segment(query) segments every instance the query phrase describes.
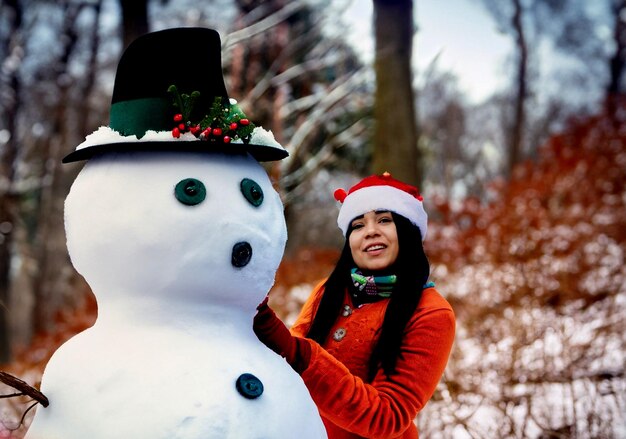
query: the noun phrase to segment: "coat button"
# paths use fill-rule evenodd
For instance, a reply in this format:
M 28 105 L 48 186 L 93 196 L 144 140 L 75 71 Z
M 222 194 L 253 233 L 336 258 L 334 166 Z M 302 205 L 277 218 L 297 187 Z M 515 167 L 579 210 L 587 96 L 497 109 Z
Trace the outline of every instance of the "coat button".
M 336 341 L 341 341 L 345 336 L 347 332 L 345 328 L 338 328 L 333 334 L 333 339 Z
M 258 378 L 253 375 L 248 373 L 243 373 L 245 374 L 240 375 L 236 381 L 236 387 L 239 393 L 244 397 L 248 399 L 253 399 L 258 398 L 262 394 L 264 389 L 262 382 Z
M 342 316 L 347 317 L 351 315 L 352 314 L 352 310 L 350 306 L 349 305 L 345 305 L 342 312 Z

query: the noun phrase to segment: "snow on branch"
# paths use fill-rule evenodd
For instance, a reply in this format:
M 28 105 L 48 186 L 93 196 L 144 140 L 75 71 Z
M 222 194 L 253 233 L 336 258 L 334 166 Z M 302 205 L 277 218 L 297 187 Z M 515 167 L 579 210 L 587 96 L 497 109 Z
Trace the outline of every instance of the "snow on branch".
M 330 138 L 316 154 L 307 158 L 302 165 L 297 170 L 282 177 L 280 183 L 280 187 L 295 187 L 299 186 L 307 179 L 314 175 L 326 165 L 332 161 L 337 150 L 350 143 L 351 140 L 361 135 L 367 128 L 362 122 L 356 121 L 353 125 Z M 287 204 L 298 195 L 294 189 L 286 194 L 283 201 Z
M 307 7 L 307 3 L 304 1 L 293 1 L 286 4 L 286 6 L 265 18 L 251 25 L 240 30 L 235 31 L 229 34 L 223 39 L 222 46 L 222 51 L 227 53 L 230 47 L 254 36 L 264 32 L 280 23 L 294 14 Z
M 321 125 L 328 121 L 331 116 L 330 109 L 347 97 L 360 85 L 364 83 L 366 72 L 362 69 L 350 75 L 347 79 L 344 77 L 340 78 L 332 85 L 329 93 L 319 96 L 319 100 L 318 104 L 312 112 L 308 115 L 307 120 L 299 126 L 293 135 L 287 148 L 293 158 L 300 153 L 305 139 Z M 293 160 L 291 157 L 286 160 Z

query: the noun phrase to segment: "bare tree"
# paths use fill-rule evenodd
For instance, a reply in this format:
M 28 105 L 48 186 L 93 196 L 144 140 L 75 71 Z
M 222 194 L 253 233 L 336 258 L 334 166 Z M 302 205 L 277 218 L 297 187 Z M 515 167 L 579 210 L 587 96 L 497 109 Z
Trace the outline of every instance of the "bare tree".
M 610 69 L 610 80 L 607 86 L 607 97 L 616 96 L 625 92 L 625 89 L 623 77 L 626 66 L 626 21 L 624 18 L 626 15 L 626 1 L 622 0 L 613 0 L 611 6 L 611 13 L 613 21 L 613 39 L 615 46 L 615 50 L 609 61 Z
M 386 171 L 392 172 L 399 179 L 419 185 L 422 179 L 421 159 L 417 146 L 417 125 L 411 66 L 412 42 L 414 31 L 412 0 L 374 0 L 374 29 L 376 45 L 375 58 L 376 87 L 374 112 L 375 124 L 373 159 L 373 170 L 378 173 Z
M 513 5 L 513 14 L 511 20 L 511 28 L 515 36 L 514 38 L 517 52 L 516 69 L 516 86 L 514 98 L 514 113 L 512 122 L 510 142 L 508 151 L 509 153 L 507 169 L 509 176 L 514 166 L 520 161 L 520 153 L 522 149 L 523 135 L 526 124 L 526 99 L 528 95 L 528 46 L 525 28 L 523 24 L 523 12 L 521 0 L 511 0 Z
M 225 70 L 232 94 L 241 98 L 241 104 L 264 126 L 271 128 L 275 136 L 288 147 L 291 156 L 280 164 L 281 187 L 287 195 L 323 166 L 336 159 L 346 141 L 347 133 L 363 115 L 360 88 L 364 87 L 365 78 L 361 64 L 352 50 L 344 41 L 324 35 L 322 29 L 338 14 L 321 14 L 305 1 L 281 2 L 264 2 L 254 10 L 249 2 L 242 2 L 238 28 L 226 36 L 224 43 Z
M 15 182 L 18 156 L 17 119 L 18 110 L 21 104 L 20 97 L 20 82 L 18 76 L 19 68 L 24 57 L 25 46 L 22 33 L 23 15 L 23 9 L 21 3 L 17 0 L 9 0 L 0 5 L 6 15 L 8 23 L 8 31 L 1 48 L 4 58 L 2 65 L 0 80 L 0 90 L 2 94 L 1 106 L 3 123 L 2 130 L 5 138 L 0 153 L 0 364 L 8 362 L 11 356 L 8 321 L 11 264 L 13 247 L 14 228 L 19 216 L 17 195 Z
M 503 1 L 493 0 L 482 0 L 486 8 L 494 18 L 500 31 L 511 36 L 514 41 L 515 47 L 514 78 L 511 115 L 503 120 L 504 126 L 508 133 L 507 140 L 507 164 L 505 170 L 509 176 L 514 166 L 521 160 L 526 126 L 526 104 L 529 93 L 529 56 L 528 31 L 525 23 L 528 21 L 527 12 L 522 0 L 507 0 Z
M 65 2 L 55 6 L 60 14 L 50 14 L 52 5 L 42 2 L 23 7 L 24 2 L 13 2 L 2 5 L 14 27 L 0 49 L 5 52 L 2 82 L 1 130 L 7 137 L 0 150 L 2 157 L 0 201 L 0 215 L 5 216 L 0 222 L 2 256 L 0 282 L 2 286 L 0 339 L 5 359 L 12 345 L 27 345 L 35 332 L 52 329 L 59 308 L 79 302 L 85 291 L 70 286 L 78 277 L 71 268 L 65 245 L 63 217 L 63 200 L 77 171 L 77 167 L 61 167 L 60 158 L 84 138 L 86 131 L 93 129 L 92 108 L 101 109 L 103 104 L 91 101 L 96 84 L 97 56 L 99 49 L 99 19 L 102 0 L 91 2 Z M 58 33 L 59 39 L 42 41 L 37 31 L 44 20 L 38 20 L 41 16 L 54 17 L 44 21 L 46 28 Z M 7 5 L 14 7 L 20 18 L 15 22 L 15 13 Z M 27 56 L 29 62 L 21 62 Z
M 432 64 L 427 74 L 427 80 L 424 85 L 419 91 L 420 137 L 420 148 L 425 151 L 424 161 L 425 165 L 424 179 L 433 193 L 439 193 L 447 199 L 453 198 L 452 189 L 455 184 L 461 181 L 466 183 L 466 177 L 476 170 L 471 168 L 470 149 L 467 144 L 468 137 L 467 126 L 467 108 L 458 89 L 456 77 L 450 73 L 441 73 L 436 71 L 436 66 Z
M 128 47 L 129 44 L 138 37 L 148 32 L 149 28 L 148 23 L 148 0 L 119 0 L 122 14 L 122 34 L 124 47 Z
M 576 88 L 584 88 L 586 82 L 598 84 L 597 78 L 604 76 L 608 78 L 603 86 L 604 96 L 600 96 L 605 101 L 610 101 L 618 95 L 624 92 L 623 76 L 626 63 L 626 25 L 623 18 L 626 11 L 626 2 L 622 0 L 605 0 L 601 2 L 595 2 L 592 9 L 589 3 L 582 0 L 561 1 L 541 0 L 534 0 L 529 9 L 530 17 L 536 24 L 537 31 L 549 41 L 559 53 L 577 62 L 583 68 L 571 69 L 577 71 Z M 565 82 L 560 71 L 560 82 Z M 608 47 L 612 48 L 610 52 L 606 51 Z M 612 32 L 605 31 L 612 28 Z M 594 9 L 595 13 L 589 11 Z
M 510 102 L 502 113 L 503 120 L 502 124 L 506 134 L 507 175 L 515 164 L 533 155 L 538 145 L 537 141 L 545 140 L 552 130 L 561 129 L 568 114 L 589 114 L 596 111 L 599 104 L 624 91 L 622 82 L 626 63 L 626 28 L 623 18 L 626 8 L 624 0 L 608 0 L 593 3 L 593 8 L 583 0 L 560 1 L 548 0 L 508 0 L 504 1 L 482 0 L 487 10 L 493 17 L 499 31 L 511 37 L 514 42 L 513 84 L 510 93 Z M 540 44 L 552 51 L 553 56 L 563 57 L 574 62 L 567 67 L 556 68 L 552 65 L 545 71 L 550 71 L 559 87 L 548 97 L 538 84 L 537 79 L 548 80 L 539 76 L 538 62 L 542 61 L 535 50 Z M 607 77 L 606 83 L 598 87 L 598 77 Z M 611 54 L 607 54 L 606 47 L 615 47 Z M 530 113 L 527 108 L 531 105 L 538 109 Z M 606 33 L 606 28 L 613 28 L 613 33 Z M 595 87 L 595 94 L 587 92 Z M 576 92 L 572 93 L 572 87 L 576 87 Z

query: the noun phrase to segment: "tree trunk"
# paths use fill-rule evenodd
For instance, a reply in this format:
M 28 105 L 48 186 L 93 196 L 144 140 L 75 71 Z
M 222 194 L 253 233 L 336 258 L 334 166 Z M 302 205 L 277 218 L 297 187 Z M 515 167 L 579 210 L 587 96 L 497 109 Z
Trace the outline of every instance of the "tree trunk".
M 375 121 L 373 160 L 373 171 L 377 173 L 388 171 L 395 177 L 408 183 L 419 185 L 422 179 L 421 159 L 418 149 L 417 124 L 411 67 L 412 41 L 414 32 L 413 15 L 413 2 L 409 0 L 374 0 L 374 26 L 376 46 L 375 55 L 376 88 L 374 113 Z
M 2 65 L 4 79 L 0 85 L 2 90 L 5 125 L 3 127 L 8 133 L 9 137 L 0 151 L 0 364 L 9 362 L 11 358 L 11 350 L 9 332 L 10 279 L 14 232 L 18 217 L 18 204 L 14 184 L 18 153 L 17 129 L 18 130 L 17 114 L 20 103 L 20 84 L 18 76 L 18 67 L 24 55 L 21 29 L 22 25 L 22 6 L 18 0 L 6 1 L 6 6 L 11 9 L 9 13 L 10 29 L 5 48 L 6 60 L 11 59 L 13 67 Z
M 122 32 L 124 48 L 128 47 L 128 45 L 138 37 L 148 32 L 148 13 L 147 6 L 148 0 L 119 0 L 122 13 Z
M 514 13 L 512 19 L 512 24 L 516 37 L 516 45 L 518 54 L 517 73 L 517 86 L 514 105 L 514 111 L 509 148 L 509 158 L 507 172 L 510 178 L 514 166 L 520 161 L 523 142 L 523 134 L 526 122 L 525 102 L 528 93 L 527 86 L 528 50 L 522 19 L 523 14 L 521 0 L 514 0 Z
M 65 195 L 79 169 L 75 166 L 63 166 L 60 161 L 68 151 L 66 147 L 78 144 L 84 137 L 85 133 L 75 131 L 78 127 L 82 128 L 87 123 L 82 120 L 88 116 L 86 109 L 80 101 L 88 101 L 93 72 L 88 71 L 83 82 L 79 84 L 74 82 L 58 84 L 56 104 L 51 107 L 49 120 L 54 128 L 41 153 L 49 160 L 43 179 L 51 182 L 41 188 L 37 221 L 36 242 L 34 249 L 39 268 L 33 281 L 36 299 L 33 312 L 34 333 L 48 331 L 53 328 L 55 315 L 65 305 L 77 303 L 77 295 L 83 292 L 67 288 L 74 273 L 69 261 L 65 241 L 63 209 Z M 89 5 L 69 3 L 64 11 L 64 20 L 62 30 L 63 42 L 61 55 L 54 67 L 57 76 L 62 77 L 68 74 L 70 60 L 79 48 L 79 37 L 76 24 L 82 10 Z M 97 2 L 94 6 L 96 12 L 94 26 L 98 27 L 99 9 Z M 78 96 L 70 91 L 77 88 L 86 94 Z M 88 67 L 95 68 L 93 63 Z
M 613 39 L 615 46 L 615 51 L 609 62 L 610 79 L 606 89 L 606 102 L 609 115 L 614 115 L 615 111 L 615 98 L 624 93 L 623 77 L 626 64 L 626 22 L 623 17 L 626 13 L 626 0 L 613 0 L 612 15 L 614 22 Z

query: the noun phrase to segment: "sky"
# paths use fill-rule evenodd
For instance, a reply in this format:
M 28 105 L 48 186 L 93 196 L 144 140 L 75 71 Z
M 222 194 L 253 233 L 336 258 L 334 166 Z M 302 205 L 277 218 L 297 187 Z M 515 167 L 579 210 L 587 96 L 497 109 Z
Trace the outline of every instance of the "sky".
M 506 85 L 506 76 L 504 72 L 504 64 L 511 49 L 511 42 L 504 36 L 498 33 L 490 16 L 480 0 L 414 0 L 414 12 L 418 30 L 414 44 L 413 58 L 416 69 L 416 76 L 418 80 L 436 58 L 438 70 L 451 71 L 459 77 L 459 89 L 465 93 L 470 102 L 478 103 Z M 365 54 L 373 54 L 373 42 L 371 29 L 372 15 L 372 0 L 354 0 L 351 6 L 346 12 L 346 20 L 352 30 L 349 39 Z

